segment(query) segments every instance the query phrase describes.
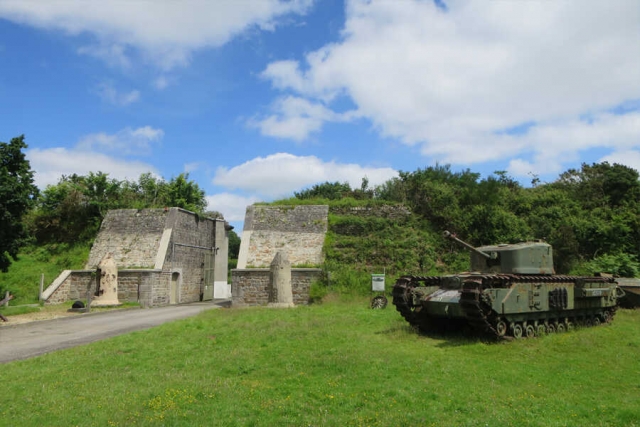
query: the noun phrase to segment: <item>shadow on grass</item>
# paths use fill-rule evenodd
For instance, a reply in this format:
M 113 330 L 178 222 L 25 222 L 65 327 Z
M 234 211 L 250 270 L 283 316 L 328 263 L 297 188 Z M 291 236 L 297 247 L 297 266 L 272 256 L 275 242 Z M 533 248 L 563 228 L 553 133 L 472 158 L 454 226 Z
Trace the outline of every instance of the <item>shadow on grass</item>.
M 429 339 L 439 341 L 435 346 L 440 348 L 457 347 L 472 345 L 479 343 L 491 344 L 498 343 L 495 339 L 484 337 L 473 336 L 461 331 L 445 331 L 447 332 L 438 331 L 428 332 L 420 331 L 408 324 L 393 326 L 387 329 L 376 332 L 374 334 L 394 335 L 392 336 L 405 335 L 412 335 L 422 339 Z

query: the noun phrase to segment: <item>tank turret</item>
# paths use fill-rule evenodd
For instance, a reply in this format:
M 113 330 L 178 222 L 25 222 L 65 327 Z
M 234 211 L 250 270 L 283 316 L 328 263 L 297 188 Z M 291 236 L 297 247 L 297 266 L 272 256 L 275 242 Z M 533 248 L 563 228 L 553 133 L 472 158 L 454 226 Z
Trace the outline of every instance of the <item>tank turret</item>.
M 502 244 L 491 246 L 483 246 L 477 248 L 462 240 L 448 231 L 443 231 L 443 237 L 450 239 L 462 245 L 471 251 L 471 270 L 484 273 L 498 273 L 544 275 L 551 275 L 555 274 L 553 263 L 552 247 L 548 243 L 541 241 L 537 241 L 523 242 L 515 244 Z

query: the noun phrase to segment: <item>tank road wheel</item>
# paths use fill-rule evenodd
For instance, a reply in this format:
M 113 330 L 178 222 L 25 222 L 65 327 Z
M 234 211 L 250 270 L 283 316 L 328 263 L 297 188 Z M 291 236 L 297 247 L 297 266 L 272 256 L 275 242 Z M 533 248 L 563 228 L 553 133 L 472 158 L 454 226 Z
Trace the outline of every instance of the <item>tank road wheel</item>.
M 566 330 L 565 324 L 563 323 L 559 323 L 556 325 L 556 329 L 557 333 L 564 333 Z
M 584 325 L 585 327 L 589 327 L 593 326 L 593 319 L 590 317 L 586 317 L 584 321 Z
M 601 321 L 599 317 L 597 316 L 596 315 L 593 319 L 592 324 L 593 322 L 593 326 L 599 326 L 601 323 Z
M 608 311 L 604 311 L 602 315 L 603 321 L 605 323 L 610 323 L 612 318 L 611 313 L 607 310 Z
M 520 323 L 516 323 L 512 325 L 512 329 L 513 335 L 516 339 L 521 339 L 523 335 L 523 329 L 521 324 Z
M 546 326 L 546 333 L 548 334 L 552 334 L 556 332 L 555 324 L 553 323 L 548 323 Z
M 503 337 L 506 333 L 508 328 L 506 322 L 503 320 L 499 320 L 496 325 L 495 329 L 497 334 L 499 337 Z
M 575 326 L 573 322 L 569 321 L 568 321 L 566 325 L 567 331 L 573 331 L 575 328 Z
M 536 330 L 536 335 L 539 336 L 544 336 L 546 333 L 546 329 L 545 325 L 541 323 L 542 324 L 538 324 Z
M 527 325 L 525 329 L 525 334 L 527 338 L 533 338 L 536 334 L 535 329 L 533 325 Z

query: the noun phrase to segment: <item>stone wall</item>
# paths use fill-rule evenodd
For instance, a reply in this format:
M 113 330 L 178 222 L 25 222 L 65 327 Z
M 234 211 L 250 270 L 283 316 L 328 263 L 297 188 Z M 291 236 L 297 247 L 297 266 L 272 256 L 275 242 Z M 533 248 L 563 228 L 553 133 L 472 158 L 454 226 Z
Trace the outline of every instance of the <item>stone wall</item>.
M 288 258 L 292 265 L 320 265 L 323 261 L 322 249 L 328 225 L 328 206 L 324 205 L 310 206 L 274 206 L 254 205 L 247 208 L 237 268 L 242 269 L 249 267 L 268 267 L 279 249 L 286 251 Z
M 159 270 L 119 270 L 118 275 L 118 302 L 139 302 L 142 306 L 165 305 L 169 302 L 164 294 L 168 296 L 169 278 Z M 57 304 L 72 300 L 87 301 L 87 290 L 92 297 L 95 293 L 96 287 L 95 270 L 75 270 L 70 272 L 46 299 L 45 304 Z M 157 288 L 166 289 L 165 293 L 156 291 Z
M 410 209 L 402 205 L 381 205 L 377 206 L 370 206 L 342 207 L 342 206 L 330 208 L 331 214 L 357 216 L 363 217 L 372 216 L 394 219 L 405 219 L 413 214 Z
M 261 269 L 236 269 L 231 271 L 232 279 L 232 303 L 233 307 L 253 306 L 267 306 L 269 299 L 270 269 L 265 268 Z M 305 305 L 309 303 L 309 290 L 312 283 L 317 280 L 321 280 L 322 270 L 313 268 L 292 268 L 291 274 L 293 301 L 295 305 Z
M 108 211 L 102 223 L 98 234 L 93 244 L 88 262 L 84 268 L 89 269 L 95 269 L 106 253 L 110 252 L 119 268 L 154 268 L 160 243 L 170 210 L 158 209 L 120 209 Z

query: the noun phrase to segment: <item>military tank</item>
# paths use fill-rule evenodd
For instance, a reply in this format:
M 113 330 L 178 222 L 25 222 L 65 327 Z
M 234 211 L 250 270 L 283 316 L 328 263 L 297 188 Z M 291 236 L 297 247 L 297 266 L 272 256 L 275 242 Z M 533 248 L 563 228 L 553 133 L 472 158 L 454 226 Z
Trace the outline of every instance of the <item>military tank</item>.
M 617 309 L 618 301 L 624 294 L 613 277 L 555 275 L 551 245 L 541 240 L 511 244 L 474 247 L 446 230 L 442 235 L 470 249 L 472 271 L 448 276 L 403 276 L 398 279 L 392 290 L 393 303 L 402 316 L 413 326 L 423 332 L 468 330 L 474 334 L 504 339 L 517 339 L 570 330 L 577 326 L 596 326 L 611 321 Z

